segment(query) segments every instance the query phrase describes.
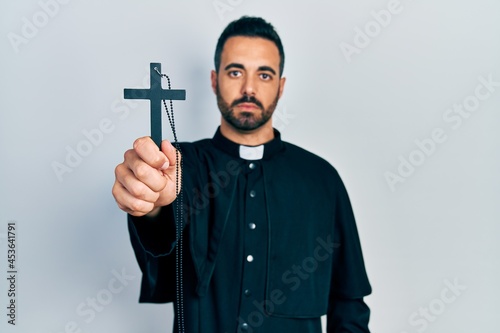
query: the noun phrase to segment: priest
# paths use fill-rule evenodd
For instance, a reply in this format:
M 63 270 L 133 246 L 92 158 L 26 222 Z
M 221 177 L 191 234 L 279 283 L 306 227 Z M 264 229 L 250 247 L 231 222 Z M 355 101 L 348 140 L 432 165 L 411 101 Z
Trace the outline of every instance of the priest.
M 228 25 L 219 38 L 215 53 L 215 67 L 211 74 L 211 83 L 221 114 L 221 123 L 213 138 L 190 143 L 181 143 L 178 150 L 166 140 L 162 142 L 160 151 L 149 137 L 138 138 L 125 154 L 124 162 L 115 167 L 116 180 L 112 191 L 119 207 L 128 213 L 128 223 L 132 245 L 143 276 L 139 302 L 161 303 L 174 302 L 175 331 L 194 333 L 250 332 L 273 333 L 279 332 L 321 333 L 321 316 L 327 315 L 327 332 L 369 332 L 368 325 L 370 311 L 363 298 L 372 292 L 365 269 L 358 232 L 347 192 L 336 170 L 325 160 L 297 146 L 282 140 L 279 132 L 272 125 L 272 115 L 284 90 L 286 80 L 283 75 L 285 56 L 280 38 L 271 24 L 258 17 L 243 17 Z M 177 238 L 176 223 L 179 219 L 183 238 Z M 178 266 L 182 264 L 182 273 L 176 276 Z

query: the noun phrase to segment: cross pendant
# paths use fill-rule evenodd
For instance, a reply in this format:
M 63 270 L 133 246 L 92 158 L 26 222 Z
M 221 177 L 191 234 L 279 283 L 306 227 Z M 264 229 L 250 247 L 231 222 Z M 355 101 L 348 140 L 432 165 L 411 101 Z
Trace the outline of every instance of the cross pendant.
M 176 90 L 162 89 L 161 80 L 161 63 L 150 63 L 150 89 L 132 89 L 124 88 L 124 99 L 146 99 L 150 100 L 151 124 L 151 138 L 161 150 L 162 132 L 162 100 L 185 100 L 186 92 L 185 90 Z

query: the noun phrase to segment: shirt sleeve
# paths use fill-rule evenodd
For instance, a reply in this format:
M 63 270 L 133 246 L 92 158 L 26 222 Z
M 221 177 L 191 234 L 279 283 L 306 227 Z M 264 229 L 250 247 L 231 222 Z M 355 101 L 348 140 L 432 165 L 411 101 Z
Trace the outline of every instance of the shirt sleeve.
M 164 206 L 156 218 L 142 217 L 135 217 L 128 214 L 128 223 L 131 242 L 136 258 L 142 273 L 142 278 L 139 302 L 156 303 L 163 303 L 173 301 L 175 294 L 175 253 L 174 249 L 176 244 L 175 235 L 175 224 L 173 216 L 173 210 L 171 206 Z
M 187 192 L 185 192 L 184 201 L 174 200 L 170 205 L 162 207 L 159 214 L 153 218 L 145 216 L 141 217 L 135 217 L 128 214 L 128 225 L 131 243 L 138 263 L 142 273 L 142 281 L 139 302 L 159 303 L 170 302 L 175 299 L 175 292 L 176 280 L 175 276 L 176 268 L 176 221 L 175 214 L 182 204 L 182 208 L 184 212 L 182 222 L 182 227 L 185 231 L 188 219 L 186 210 L 189 206 Z M 185 158 L 183 171 L 184 172 L 182 188 L 193 188 L 190 172 L 195 167 Z M 185 153 L 188 147 L 182 146 Z M 187 231 L 182 233 L 186 235 Z
M 341 180 L 339 185 L 339 192 L 336 198 L 335 207 L 335 224 L 334 243 L 336 247 L 333 256 L 333 266 L 332 279 L 327 317 L 327 332 L 330 333 L 340 332 L 345 333 L 364 333 L 369 332 L 368 325 L 370 314 L 370 310 L 363 300 L 363 297 L 370 294 L 372 290 L 366 273 L 360 241 L 352 208 L 347 192 Z
M 331 301 L 327 316 L 327 333 L 369 333 L 368 323 L 370 315 L 370 310 L 362 298 L 355 299 L 333 298 Z
M 159 214 L 153 218 L 145 216 L 141 217 L 136 217 L 128 214 L 128 224 L 131 241 L 135 252 L 145 252 L 153 256 L 158 256 L 167 255 L 171 253 L 175 247 L 176 233 L 175 223 L 172 205 L 162 207 Z

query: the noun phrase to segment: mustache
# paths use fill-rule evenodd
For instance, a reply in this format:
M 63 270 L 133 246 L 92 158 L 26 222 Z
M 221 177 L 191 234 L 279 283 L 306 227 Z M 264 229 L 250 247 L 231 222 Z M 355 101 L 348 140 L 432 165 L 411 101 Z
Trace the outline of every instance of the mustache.
M 242 103 L 252 103 L 263 109 L 263 106 L 261 102 L 257 100 L 254 96 L 250 96 L 246 95 L 241 98 L 234 101 L 233 102 L 230 107 L 234 107 Z

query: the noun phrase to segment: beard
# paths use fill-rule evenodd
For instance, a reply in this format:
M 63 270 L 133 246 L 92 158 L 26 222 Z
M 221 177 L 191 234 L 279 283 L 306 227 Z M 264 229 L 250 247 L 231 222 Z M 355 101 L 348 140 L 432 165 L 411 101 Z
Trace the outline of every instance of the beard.
M 222 97 L 218 85 L 216 88 L 217 103 L 222 116 L 228 123 L 236 129 L 245 131 L 249 131 L 257 129 L 267 123 L 271 118 L 279 100 L 279 91 L 271 104 L 266 108 L 264 108 L 263 104 L 253 96 L 246 95 L 241 98 L 234 101 L 229 105 Z M 241 112 L 237 115 L 235 114 L 234 107 L 242 103 L 252 103 L 256 105 L 261 112 Z

